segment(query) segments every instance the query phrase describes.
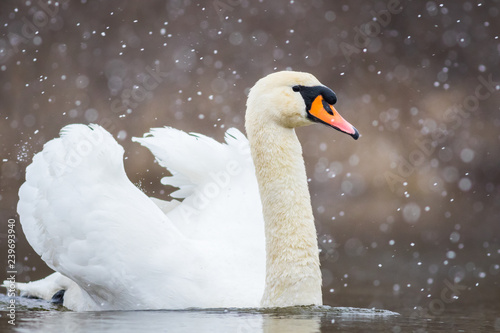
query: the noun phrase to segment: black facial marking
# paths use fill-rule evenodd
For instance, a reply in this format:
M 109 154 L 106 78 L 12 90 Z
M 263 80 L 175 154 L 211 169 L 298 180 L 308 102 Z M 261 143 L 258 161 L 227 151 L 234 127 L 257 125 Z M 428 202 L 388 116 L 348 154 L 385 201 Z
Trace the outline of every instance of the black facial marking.
M 332 105 L 337 102 L 337 98 L 335 93 L 330 89 L 324 86 L 313 86 L 311 87 L 299 85 L 292 87 L 293 91 L 300 92 L 305 102 L 306 106 L 306 111 L 309 111 L 313 102 L 317 96 L 322 95 L 324 100 L 323 105 L 328 112 L 333 115 L 333 112 L 329 106 L 327 107 L 328 104 Z
M 331 109 L 330 104 L 327 103 L 325 99 L 323 99 L 322 104 L 324 108 L 329 114 L 333 116 L 334 114 L 333 115 L 333 110 Z

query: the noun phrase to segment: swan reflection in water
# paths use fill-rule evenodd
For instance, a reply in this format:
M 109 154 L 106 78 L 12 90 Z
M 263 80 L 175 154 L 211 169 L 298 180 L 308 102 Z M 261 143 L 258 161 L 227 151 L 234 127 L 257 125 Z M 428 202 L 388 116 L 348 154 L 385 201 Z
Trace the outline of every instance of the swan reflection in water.
M 250 309 L 244 310 L 236 309 L 192 310 L 166 311 L 162 310 L 152 311 L 111 311 L 89 312 L 61 312 L 57 311 L 43 312 L 28 312 L 20 318 L 19 327 L 27 333 L 34 329 L 45 332 L 70 331 L 74 333 L 91 331 L 96 332 L 104 331 L 109 332 L 163 331 L 174 332 L 242 332 L 278 332 L 301 333 L 319 332 L 326 327 L 342 327 L 346 328 L 369 324 L 383 323 L 387 324 L 393 318 L 398 318 L 397 314 L 389 311 L 365 309 L 318 307 L 296 307 L 266 310 L 258 309 Z

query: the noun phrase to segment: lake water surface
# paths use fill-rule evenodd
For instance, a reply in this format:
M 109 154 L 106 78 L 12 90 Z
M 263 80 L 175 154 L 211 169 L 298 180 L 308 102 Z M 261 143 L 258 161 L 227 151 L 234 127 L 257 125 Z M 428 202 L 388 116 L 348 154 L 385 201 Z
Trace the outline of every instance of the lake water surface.
M 15 326 L 8 324 L 7 296 L 0 295 L 0 332 L 7 332 L 145 332 L 295 332 L 299 333 L 320 332 L 493 332 L 500 331 L 500 317 L 498 309 L 491 307 L 466 307 L 451 309 L 439 316 L 420 315 L 412 309 L 404 309 L 399 313 L 386 310 L 339 307 L 294 307 L 282 309 L 221 309 L 169 311 L 165 310 L 153 311 L 116 311 L 94 312 L 72 312 L 44 301 L 21 298 L 16 298 L 17 303 Z

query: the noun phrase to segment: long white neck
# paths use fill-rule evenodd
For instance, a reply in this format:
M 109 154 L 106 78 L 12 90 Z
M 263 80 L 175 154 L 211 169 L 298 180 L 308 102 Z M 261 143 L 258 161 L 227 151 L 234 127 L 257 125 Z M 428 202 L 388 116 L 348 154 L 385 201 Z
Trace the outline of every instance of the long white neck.
M 321 278 L 317 239 L 301 146 L 295 133 L 294 129 L 284 127 L 274 122 L 253 121 L 247 118 L 246 127 L 257 177 L 263 209 L 265 224 L 266 248 L 266 284 L 261 306 L 266 307 L 280 307 L 298 305 L 322 305 Z

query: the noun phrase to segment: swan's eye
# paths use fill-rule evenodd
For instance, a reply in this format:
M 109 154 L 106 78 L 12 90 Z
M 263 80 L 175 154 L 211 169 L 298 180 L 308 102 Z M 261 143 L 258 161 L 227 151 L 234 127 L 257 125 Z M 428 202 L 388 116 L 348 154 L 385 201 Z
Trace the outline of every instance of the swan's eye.
M 302 89 L 299 88 L 301 87 L 297 85 L 295 86 L 292 87 L 292 88 L 294 92 L 298 92 Z

